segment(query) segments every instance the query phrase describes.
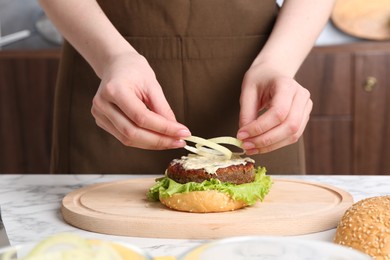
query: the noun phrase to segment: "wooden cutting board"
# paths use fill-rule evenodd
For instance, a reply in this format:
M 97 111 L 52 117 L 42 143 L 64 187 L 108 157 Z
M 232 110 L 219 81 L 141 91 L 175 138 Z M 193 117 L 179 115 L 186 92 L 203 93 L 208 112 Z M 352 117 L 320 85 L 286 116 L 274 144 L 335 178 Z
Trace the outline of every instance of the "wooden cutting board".
M 337 0 L 332 13 L 331 18 L 335 26 L 346 33 L 356 37 L 373 40 L 390 40 L 390 4 L 389 0 Z
M 66 222 L 76 227 L 89 231 L 106 234 L 141 237 L 199 239 L 207 239 L 246 235 L 298 235 L 322 231 L 335 228 L 346 209 L 352 205 L 353 201 L 352 196 L 347 192 L 332 186 L 298 180 L 273 178 L 273 185 L 270 192 L 263 202 L 259 202 L 254 206 L 230 212 L 218 213 L 189 213 L 170 210 L 158 202 L 148 201 L 145 194 L 154 183 L 154 178 L 146 179 L 132 179 L 93 185 L 76 190 L 65 196 L 62 203 L 62 214 Z

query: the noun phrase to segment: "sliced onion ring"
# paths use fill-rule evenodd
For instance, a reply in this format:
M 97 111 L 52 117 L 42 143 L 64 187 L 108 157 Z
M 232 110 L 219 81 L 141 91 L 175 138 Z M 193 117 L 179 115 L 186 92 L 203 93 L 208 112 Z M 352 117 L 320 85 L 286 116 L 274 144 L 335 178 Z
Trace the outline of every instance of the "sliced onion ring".
M 241 149 L 243 151 L 239 152 L 235 152 L 232 154 L 237 155 L 243 155 L 245 152 L 243 148 L 242 147 L 242 141 L 236 138 L 227 136 L 223 136 L 221 137 L 217 137 L 209 139 L 206 140 L 219 144 L 227 144 L 235 146 Z M 199 143 L 197 145 L 196 143 L 196 148 L 200 149 L 203 145 Z
M 196 145 L 200 144 L 201 146 L 205 146 L 211 148 L 216 151 L 220 153 L 227 159 L 231 159 L 233 153 L 227 148 L 223 146 L 209 140 L 199 137 L 195 136 L 191 136 L 184 139 L 184 140 L 195 143 Z M 203 151 L 199 148 L 186 145 L 184 148 L 191 152 L 201 155 L 205 155 L 205 153 L 207 154 L 207 151 L 203 149 Z M 214 154 L 208 153 L 210 155 L 214 156 L 217 154 Z
M 225 155 L 215 150 L 202 147 L 198 149 L 198 148 L 191 146 L 186 145 L 184 148 L 189 151 L 195 154 L 190 154 L 187 156 L 197 156 L 214 157 L 218 158 L 219 157 L 223 158 L 227 158 Z

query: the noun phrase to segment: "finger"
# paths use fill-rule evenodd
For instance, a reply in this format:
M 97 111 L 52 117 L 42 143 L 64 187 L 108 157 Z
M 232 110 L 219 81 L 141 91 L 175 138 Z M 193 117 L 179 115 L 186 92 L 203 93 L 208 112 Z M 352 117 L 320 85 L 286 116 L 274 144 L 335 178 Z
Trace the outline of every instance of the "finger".
M 296 90 L 296 86 L 290 82 L 289 85 L 284 85 L 283 86 L 284 82 L 280 82 L 277 84 L 282 84 L 282 87 L 274 86 L 272 101 L 271 100 L 270 106 L 265 112 L 250 123 L 242 127 L 239 131 L 238 137 L 242 140 L 253 137 L 261 135 L 281 124 L 285 121 L 291 109 L 293 98 L 294 100 L 294 94 Z
M 120 133 L 111 122 L 108 118 L 103 115 L 100 115 L 100 113 L 94 112 L 95 120 L 96 124 L 101 128 L 112 135 L 122 143 L 124 143 L 126 140 L 125 136 Z
M 290 137 L 273 144 L 269 146 L 258 148 L 247 150 L 246 149 L 246 154 L 249 155 L 259 154 L 271 152 L 286 146 L 294 143 L 297 142 L 302 135 L 305 127 L 303 126 L 299 132 L 297 132 L 296 136 L 290 136 Z M 303 124 L 306 125 L 308 121 L 304 121 Z
M 129 124 L 125 127 L 129 130 L 125 131 L 129 134 L 122 134 L 117 128 L 111 121 L 108 117 L 96 110 L 94 110 L 94 116 L 95 116 L 97 125 L 103 129 L 111 134 L 123 144 L 127 146 L 135 147 L 139 148 L 156 150 L 171 149 L 184 147 L 186 143 L 182 140 L 160 135 L 143 129 L 138 128 L 133 124 L 127 120 L 123 120 L 125 124 Z M 118 116 L 120 117 L 121 112 L 118 112 Z
M 246 150 L 247 155 L 251 155 L 261 153 L 265 153 L 270 152 L 291 144 L 297 142 L 300 137 L 301 137 L 308 122 L 310 117 L 310 113 L 312 109 L 312 104 L 313 104 L 311 100 L 308 100 L 304 112 L 304 116 L 300 122 L 301 122 L 299 127 L 297 131 L 290 135 L 287 135 L 284 139 L 280 139 L 279 141 L 271 142 L 273 141 L 268 141 L 269 145 L 262 146 L 258 146 L 260 142 L 261 143 L 267 143 L 267 141 L 261 140 L 262 136 L 257 140 L 251 140 L 249 145 L 247 144 L 243 144 L 243 146 L 247 146 L 250 148 Z M 278 140 L 278 138 L 273 139 Z
M 310 99 L 310 94 L 307 90 L 303 88 L 299 88 L 296 93 L 293 99 L 292 105 L 285 121 L 268 131 L 251 139 L 247 139 L 249 142 L 244 142 L 243 147 L 246 148 L 252 148 L 250 142 L 254 143 L 255 146 L 260 148 L 262 147 L 266 147 L 292 136 L 296 135 L 302 125 L 301 122 L 305 121 L 309 115 L 311 111 L 312 106 L 312 102 Z
M 149 95 L 149 99 L 147 103 L 148 106 L 151 110 L 160 115 L 171 121 L 176 121 L 176 118 L 174 113 L 165 97 L 161 88 L 158 83 L 159 82 L 155 82 L 156 86 L 159 86 L 154 89 L 155 90 L 150 92 Z
M 116 102 L 121 111 L 125 114 L 127 118 L 131 120 L 137 127 L 141 128 L 158 133 L 159 134 L 178 138 L 183 137 L 187 137 L 191 135 L 191 134 L 187 127 L 175 121 L 169 120 L 163 116 L 154 112 L 154 111 L 149 110 L 146 106 L 134 93 L 131 93 L 125 97 L 122 95 L 116 99 Z
M 259 108 L 258 101 L 258 96 L 257 92 L 256 87 L 254 87 L 244 86 L 247 84 L 244 79 L 241 95 L 240 98 L 240 107 L 239 122 L 239 126 L 240 128 L 248 124 L 253 121 L 257 118 Z

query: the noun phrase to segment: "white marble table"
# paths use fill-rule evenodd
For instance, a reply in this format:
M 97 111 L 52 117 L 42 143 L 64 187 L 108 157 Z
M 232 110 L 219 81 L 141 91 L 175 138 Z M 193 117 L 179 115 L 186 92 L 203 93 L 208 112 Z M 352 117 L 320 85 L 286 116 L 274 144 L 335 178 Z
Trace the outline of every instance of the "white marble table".
M 134 175 L 0 175 L 0 203 L 4 222 L 12 245 L 38 241 L 50 235 L 61 232 L 71 232 L 80 234 L 86 237 L 92 237 L 127 242 L 135 245 L 145 250 L 153 256 L 178 255 L 193 247 L 205 241 L 199 240 L 167 239 L 157 239 L 133 237 L 114 236 L 92 233 L 71 226 L 64 222 L 60 212 L 61 200 L 68 193 L 78 188 L 96 183 L 133 178 L 142 178 L 146 176 Z M 345 190 L 351 193 L 355 201 L 368 197 L 390 194 L 390 176 L 282 176 L 286 178 L 302 179 L 329 184 Z M 307 235 L 297 236 L 299 238 L 315 240 L 331 241 L 334 235 L 335 229 Z

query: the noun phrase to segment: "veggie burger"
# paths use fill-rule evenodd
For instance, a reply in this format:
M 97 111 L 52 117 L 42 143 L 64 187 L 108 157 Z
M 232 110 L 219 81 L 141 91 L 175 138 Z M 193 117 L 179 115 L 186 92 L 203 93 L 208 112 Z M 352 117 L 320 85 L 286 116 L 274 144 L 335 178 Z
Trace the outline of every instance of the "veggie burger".
M 164 177 L 156 179 L 155 185 L 150 188 L 147 196 L 151 199 L 159 201 L 166 206 L 172 209 L 181 211 L 202 213 L 231 211 L 245 207 L 254 205 L 258 200 L 262 201 L 269 192 L 272 182 L 269 176 L 266 176 L 266 170 L 263 166 L 255 168 L 255 161 L 247 157 L 242 158 L 243 152 L 238 153 L 234 153 L 222 144 L 232 145 L 241 148 L 241 141 L 235 138 L 229 137 L 220 137 L 209 139 L 204 139 L 199 137 L 191 136 L 185 141 L 195 142 L 195 146 L 184 147 L 192 153 L 177 159 L 172 160 L 167 169 Z

